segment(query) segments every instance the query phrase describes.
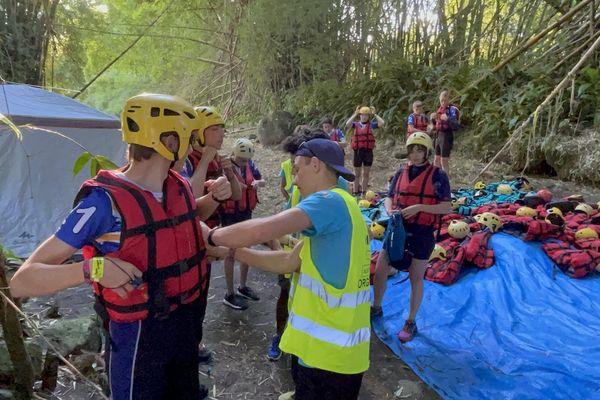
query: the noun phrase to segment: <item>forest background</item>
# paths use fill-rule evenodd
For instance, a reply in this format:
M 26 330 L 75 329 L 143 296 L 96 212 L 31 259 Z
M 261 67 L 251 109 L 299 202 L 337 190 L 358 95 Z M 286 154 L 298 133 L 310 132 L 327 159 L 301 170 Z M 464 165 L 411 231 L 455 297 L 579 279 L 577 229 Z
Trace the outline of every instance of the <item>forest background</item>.
M 340 127 L 358 105 L 374 106 L 387 122 L 384 135 L 404 138 L 407 116 L 415 99 L 424 100 L 426 110 L 435 112 L 439 92 L 447 88 L 462 111 L 463 137 L 475 157 L 488 160 L 510 139 L 514 130 L 534 113 L 532 123 L 511 142 L 510 161 L 516 171 L 556 174 L 564 178 L 600 183 L 593 152 L 599 152 L 600 102 L 600 0 L 445 0 L 155 0 L 0 0 L 0 75 L 3 80 L 44 86 L 116 115 L 128 97 L 143 91 L 177 94 L 196 104 L 214 105 L 223 112 L 229 124 L 255 124 L 263 115 L 274 110 L 288 110 L 298 122 L 312 123 L 329 114 Z M 587 53 L 584 63 L 544 108 L 534 111 Z M 592 172 L 580 164 L 590 164 Z

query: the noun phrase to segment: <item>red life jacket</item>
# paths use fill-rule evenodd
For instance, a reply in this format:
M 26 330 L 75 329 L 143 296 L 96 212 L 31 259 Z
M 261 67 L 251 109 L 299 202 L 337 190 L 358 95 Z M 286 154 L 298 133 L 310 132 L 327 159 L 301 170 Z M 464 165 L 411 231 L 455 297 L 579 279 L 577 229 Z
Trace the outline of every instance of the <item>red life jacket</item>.
M 437 259 L 431 262 L 430 263 L 426 270 L 425 279 L 434 282 L 446 285 L 449 285 L 453 283 L 457 280 L 465 258 L 465 251 L 458 240 L 453 238 L 449 238 L 437 243 L 446 250 L 446 260 L 441 260 Z
M 465 260 L 470 262 L 476 266 L 477 268 L 484 269 L 490 268 L 494 263 L 494 252 L 489 246 L 489 240 L 492 235 L 490 232 L 481 232 L 473 235 L 464 246 L 465 250 Z
M 441 119 L 441 115 L 447 114 L 449 109 L 453 107 L 457 109 L 457 120 L 460 120 L 460 115 L 456 106 L 451 104 L 445 107 L 440 106 L 437 111 L 436 126 L 436 130 L 439 132 L 445 132 L 457 130 L 451 126 L 448 119 L 445 121 Z
M 171 170 L 164 184 L 162 204 L 158 202 L 152 194 L 116 175 L 115 171 L 101 170 L 96 177 L 84 182 L 76 198 L 76 202 L 93 188 L 98 187 L 103 188 L 110 196 L 122 218 L 121 243 L 118 250 L 105 255 L 123 260 L 131 263 L 143 273 L 143 284 L 128 294 L 127 298 L 123 299 L 114 291 L 94 282 L 95 294 L 111 320 L 118 322 L 131 322 L 145 319 L 149 317 L 164 318 L 180 304 L 189 304 L 196 301 L 206 302 L 210 273 L 204 257 L 205 247 L 196 210 L 196 203 L 187 181 L 177 173 Z M 89 259 L 97 252 L 88 246 L 84 251 L 84 257 Z
M 375 139 L 371 125 L 371 120 L 366 123 L 355 123 L 354 133 L 352 137 L 351 144 L 352 150 L 364 149 L 375 149 Z
M 223 175 L 223 172 L 218 161 L 213 159 L 209 164 L 207 169 L 206 180 L 216 179 Z M 202 158 L 203 153 L 197 150 L 193 150 L 193 151 L 188 158 L 192 164 L 193 169 L 192 174 L 194 170 L 195 171 L 199 163 Z M 209 228 L 213 228 L 220 225 L 220 219 L 218 211 L 215 211 L 212 215 L 207 218 L 205 222 Z
M 405 166 L 402 174 L 397 181 L 395 192 L 392 202 L 394 209 L 403 209 L 409 206 L 419 204 L 431 205 L 440 204 L 436 195 L 433 183 L 433 175 L 439 168 L 429 164 L 425 170 L 423 171 L 410 182 L 409 171 L 410 166 Z M 440 222 L 440 216 L 438 215 L 425 212 L 419 212 L 414 216 L 405 220 L 405 222 L 431 226 Z
M 413 121 L 412 128 L 408 124 L 407 131 L 407 136 L 417 131 L 426 132 L 427 132 L 428 122 L 428 120 L 426 116 L 422 114 L 418 114 L 412 113 L 411 114 L 413 117 Z
M 245 180 L 241 175 L 236 173 L 236 176 L 240 183 L 241 183 L 247 186 L 242 192 L 242 197 L 239 201 L 227 200 L 222 206 L 222 211 L 226 214 L 234 214 L 240 212 L 250 211 L 254 210 L 258 202 L 257 191 L 253 186 L 254 178 L 249 162 L 247 162 L 245 168 Z
M 571 248 L 570 244 L 565 242 L 544 243 L 543 248 L 548 256 L 554 261 L 564 273 L 573 278 L 580 278 L 584 277 L 594 270 L 596 266 L 600 263 L 600 253 L 592 250 L 580 250 Z
M 540 241 L 551 238 L 557 238 L 563 233 L 560 227 L 549 223 L 543 220 L 534 220 L 527 224 L 527 233 L 524 240 L 529 241 Z

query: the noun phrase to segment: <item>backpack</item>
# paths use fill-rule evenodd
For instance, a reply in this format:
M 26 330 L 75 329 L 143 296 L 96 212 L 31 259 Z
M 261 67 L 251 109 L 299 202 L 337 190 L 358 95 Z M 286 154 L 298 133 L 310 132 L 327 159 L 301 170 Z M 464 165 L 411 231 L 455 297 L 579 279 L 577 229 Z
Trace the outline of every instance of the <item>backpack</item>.
M 403 225 L 402 214 L 393 214 L 389 219 L 386 231 L 385 232 L 383 240 L 383 249 L 387 252 L 389 261 L 391 266 L 402 271 L 409 268 L 411 262 L 411 258 L 410 254 L 406 253 L 405 246 L 406 233 Z

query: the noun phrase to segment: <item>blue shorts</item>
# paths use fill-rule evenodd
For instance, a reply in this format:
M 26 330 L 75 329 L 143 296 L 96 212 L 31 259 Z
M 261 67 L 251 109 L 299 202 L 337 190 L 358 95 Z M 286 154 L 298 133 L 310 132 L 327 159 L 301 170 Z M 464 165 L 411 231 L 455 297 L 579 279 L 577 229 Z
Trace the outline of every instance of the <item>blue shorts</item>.
M 109 322 L 110 337 L 108 341 L 107 356 L 108 374 L 112 400 L 138 399 L 200 399 L 200 392 L 198 376 L 198 327 L 202 322 L 198 307 L 185 305 L 180 306 L 165 319 L 161 320 L 154 318 L 128 323 Z

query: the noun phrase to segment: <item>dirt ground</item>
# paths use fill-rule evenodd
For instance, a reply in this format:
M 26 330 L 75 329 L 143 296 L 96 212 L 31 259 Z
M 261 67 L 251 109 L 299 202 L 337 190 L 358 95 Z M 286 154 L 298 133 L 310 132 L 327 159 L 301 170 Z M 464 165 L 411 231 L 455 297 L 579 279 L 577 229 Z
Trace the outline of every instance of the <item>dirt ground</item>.
M 244 311 L 237 311 L 224 306 L 222 300 L 225 290 L 222 262 L 215 262 L 213 268 L 207 313 L 204 325 L 204 343 L 213 353 L 213 361 L 208 365 L 200 365 L 200 380 L 210 388 L 210 399 L 276 399 L 278 395 L 294 388 L 289 371 L 290 363 L 289 357 L 285 356 L 275 363 L 266 360 L 266 352 L 275 330 L 275 307 L 278 293 L 277 278 L 273 275 L 250 270 L 248 285 L 255 289 L 262 299 L 257 302 L 250 302 L 250 307 Z M 401 398 L 406 399 L 439 399 L 437 393 L 425 384 L 373 334 L 371 342 L 371 367 L 365 376 L 360 395 L 360 400 Z M 279 189 L 279 165 L 287 156 L 275 148 L 265 148 L 257 144 L 255 160 L 268 184 L 259 194 L 261 201 L 255 212 L 256 217 L 270 215 L 281 210 L 283 202 Z M 58 301 L 62 315 L 79 315 L 92 312 L 89 306 L 91 297 L 88 288 L 74 288 L 52 297 L 33 301 L 27 307 L 29 312 L 39 312 L 50 303 Z M 458 148 L 453 156 L 451 166 L 451 181 L 453 189 L 470 186 L 477 173 L 484 167 L 483 163 L 472 160 L 468 149 L 461 148 L 459 140 Z M 394 149 L 391 144 L 378 146 L 372 171 L 372 189 L 385 190 L 387 179 L 404 160 L 393 158 Z M 557 197 L 576 193 L 585 195 L 586 200 L 595 202 L 600 199 L 600 192 L 597 188 L 570 182 L 561 182 L 553 178 L 529 177 L 535 188 L 548 187 Z M 83 384 L 74 385 L 70 374 L 63 372 L 58 390 L 52 398 L 68 399 L 95 398 Z M 517 175 L 505 164 L 497 163 L 482 177 L 485 182 Z M 247 131 L 228 134 L 221 153 L 225 154 L 237 137 L 247 137 L 255 132 Z M 239 282 L 239 275 L 236 268 L 235 283 Z M 348 154 L 347 163 L 351 161 Z

